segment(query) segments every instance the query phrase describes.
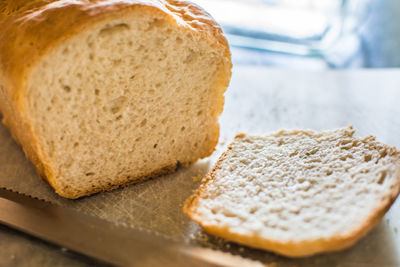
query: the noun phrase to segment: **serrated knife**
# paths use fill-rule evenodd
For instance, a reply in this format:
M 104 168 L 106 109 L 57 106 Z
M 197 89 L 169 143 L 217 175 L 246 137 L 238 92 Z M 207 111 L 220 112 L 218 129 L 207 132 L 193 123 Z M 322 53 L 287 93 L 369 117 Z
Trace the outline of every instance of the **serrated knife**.
M 159 235 L 142 230 L 119 225 L 66 207 L 60 206 L 5 189 L 0 187 L 0 223 L 59 246 L 116 266 L 238 266 L 259 265 L 259 263 L 226 253 L 204 248 L 191 246 L 182 242 L 171 240 Z

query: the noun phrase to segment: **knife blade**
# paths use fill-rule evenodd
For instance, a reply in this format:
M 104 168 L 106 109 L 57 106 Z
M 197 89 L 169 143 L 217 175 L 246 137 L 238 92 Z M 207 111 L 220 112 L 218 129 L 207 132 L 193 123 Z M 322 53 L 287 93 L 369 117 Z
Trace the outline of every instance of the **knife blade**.
M 229 266 L 258 265 L 258 263 L 231 254 L 193 246 L 142 230 L 113 223 L 88 214 L 83 213 L 67 207 L 57 205 L 3 188 L 0 188 L 0 223 L 59 246 L 113 265 L 122 266 Z

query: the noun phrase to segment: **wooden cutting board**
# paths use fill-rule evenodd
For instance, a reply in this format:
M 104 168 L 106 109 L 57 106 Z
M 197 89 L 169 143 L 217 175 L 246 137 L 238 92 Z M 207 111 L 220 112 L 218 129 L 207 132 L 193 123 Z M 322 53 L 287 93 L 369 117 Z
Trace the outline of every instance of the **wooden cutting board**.
M 226 102 L 224 112 L 221 118 L 221 137 L 216 152 L 209 158 L 200 161 L 186 168 L 182 167 L 175 173 L 113 191 L 73 201 L 62 199 L 53 193 L 52 189 L 40 179 L 20 149 L 11 138 L 8 131 L 4 126 L 0 125 L 0 185 L 15 190 L 65 205 L 111 220 L 138 226 L 198 245 L 209 247 L 276 266 L 400 266 L 400 200 L 397 200 L 380 225 L 353 247 L 344 251 L 294 260 L 227 242 L 207 235 L 197 225 L 186 218 L 181 211 L 183 202 L 199 184 L 199 179 L 206 174 L 226 146 L 238 132 L 264 133 L 282 128 L 309 128 L 320 130 L 353 125 L 358 136 L 375 135 L 379 141 L 400 147 L 400 70 L 380 70 L 309 72 L 277 70 L 260 67 L 239 66 L 234 68 L 232 82 L 226 93 Z M 0 227 L 0 266 L 90 266 L 98 263 L 69 253 L 1 226 Z

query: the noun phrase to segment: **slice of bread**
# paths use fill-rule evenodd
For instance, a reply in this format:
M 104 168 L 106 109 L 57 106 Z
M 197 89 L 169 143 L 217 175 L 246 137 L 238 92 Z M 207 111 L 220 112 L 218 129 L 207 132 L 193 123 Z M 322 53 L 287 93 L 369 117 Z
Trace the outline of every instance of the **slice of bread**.
M 0 6 L 0 108 L 3 115 L 3 121 L 38 170 L 62 197 L 75 198 L 138 181 L 174 170 L 178 162 L 185 165 L 210 155 L 218 142 L 219 132 L 218 117 L 223 109 L 224 93 L 231 77 L 231 62 L 228 44 L 220 28 L 207 13 L 191 3 L 183 1 L 109 0 L 86 1 L 62 0 L 2 0 Z
M 400 192 L 400 157 L 396 149 L 377 142 L 370 136 L 363 138 L 354 137 L 352 127 L 320 132 L 309 130 L 284 130 L 263 136 L 238 135 L 228 149 L 221 157 L 212 171 L 208 174 L 195 194 L 185 202 L 184 212 L 211 234 L 254 247 L 268 250 L 291 257 L 307 256 L 317 253 L 339 250 L 351 246 L 378 223 Z

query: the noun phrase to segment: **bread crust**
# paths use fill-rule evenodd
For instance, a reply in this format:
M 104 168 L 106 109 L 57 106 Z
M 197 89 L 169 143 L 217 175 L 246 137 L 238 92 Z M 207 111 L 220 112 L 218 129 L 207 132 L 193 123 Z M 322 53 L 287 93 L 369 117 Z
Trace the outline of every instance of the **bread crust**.
M 132 180 L 130 176 L 124 176 L 117 179 L 111 184 L 105 184 L 94 187 L 89 190 L 85 189 L 86 190 L 78 189 L 69 189 L 71 188 L 66 189 L 62 187 L 55 187 L 57 194 L 63 197 L 71 199 L 75 199 L 95 193 L 100 192 L 111 191 L 115 189 L 144 181 L 162 175 L 168 174 L 174 172 L 179 164 L 172 164 L 167 166 L 166 166 L 155 171 L 147 175 L 136 177 Z
M 103 21 L 119 17 L 132 12 L 146 12 L 155 16 L 160 16 L 176 24 L 189 29 L 194 34 L 199 34 L 213 46 L 217 46 L 225 51 L 226 65 L 222 73 L 223 78 L 219 86 L 225 90 L 229 82 L 231 74 L 231 64 L 229 47 L 220 27 L 207 13 L 195 5 L 184 1 L 140 0 L 100 0 L 96 1 L 80 0 L 64 0 L 60 1 L 36 0 L 5 0 L 0 3 L 0 41 L 0 111 L 3 116 L 3 122 L 10 130 L 13 137 L 22 147 L 26 155 L 35 166 L 40 176 L 44 178 L 64 197 L 75 198 L 75 194 L 65 192 L 58 187 L 50 161 L 46 156 L 33 130 L 32 124 L 27 114 L 26 87 L 30 73 L 37 62 L 51 49 L 57 47 L 60 43 L 83 30 Z M 122 182 L 126 184 L 145 179 L 140 177 L 131 177 L 131 181 Z M 106 187 L 102 188 L 95 188 L 87 194 L 110 189 Z M 217 107 L 218 115 L 222 112 L 223 102 Z M 145 177 L 153 177 L 158 174 L 152 174 Z M 166 173 L 160 170 L 159 174 Z
M 298 242 L 284 242 L 263 238 L 259 236 L 250 236 L 237 233 L 230 230 L 228 226 L 210 225 L 205 223 L 197 212 L 197 210 L 200 204 L 199 200 L 204 194 L 209 183 L 212 183 L 215 178 L 215 172 L 220 168 L 223 161 L 228 157 L 229 153 L 233 148 L 233 142 L 221 156 L 211 171 L 206 176 L 203 180 L 199 188 L 185 201 L 183 209 L 184 213 L 201 226 L 207 233 L 233 241 L 245 245 L 274 252 L 289 257 L 305 257 L 320 253 L 330 252 L 342 250 L 352 246 L 380 222 L 382 218 L 396 199 L 400 192 L 400 153 L 395 148 L 380 143 L 389 153 L 397 158 L 397 169 L 395 177 L 397 182 L 391 189 L 391 190 L 370 215 L 359 227 L 344 235 L 337 236 L 326 239 L 323 238 Z M 312 131 L 294 130 L 288 132 L 294 134 L 302 133 L 308 135 L 316 132 Z M 245 133 L 236 134 L 235 140 L 246 137 Z M 271 136 L 278 136 L 284 132 L 288 131 L 282 130 L 271 134 Z M 351 135 L 355 132 L 350 125 L 351 132 L 348 133 Z M 365 139 L 375 139 L 370 136 Z

